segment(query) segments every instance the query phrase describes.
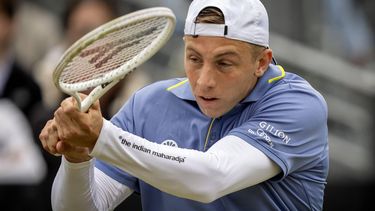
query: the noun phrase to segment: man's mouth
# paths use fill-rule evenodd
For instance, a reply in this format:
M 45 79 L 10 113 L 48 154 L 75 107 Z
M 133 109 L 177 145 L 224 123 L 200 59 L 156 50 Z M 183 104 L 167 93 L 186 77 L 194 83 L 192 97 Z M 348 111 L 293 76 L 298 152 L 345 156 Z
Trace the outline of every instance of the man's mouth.
M 199 97 L 205 101 L 213 101 L 219 99 L 217 98 L 211 97 L 207 97 L 201 96 Z

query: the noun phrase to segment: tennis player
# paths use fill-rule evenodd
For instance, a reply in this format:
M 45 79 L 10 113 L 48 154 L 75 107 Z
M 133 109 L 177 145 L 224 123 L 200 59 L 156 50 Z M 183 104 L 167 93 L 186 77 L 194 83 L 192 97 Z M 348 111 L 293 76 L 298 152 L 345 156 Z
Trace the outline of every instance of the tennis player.
M 110 121 L 103 119 L 98 102 L 93 105 L 87 113 L 80 113 L 73 98 L 65 99 L 40 134 L 40 139 L 45 149 L 52 154 L 58 153 L 63 154 L 61 166 L 56 176 L 52 192 L 52 203 L 55 210 L 112 210 L 135 191 L 141 195 L 143 211 L 228 210 L 322 210 L 324 191 L 328 170 L 327 107 L 323 97 L 304 79 L 273 63 L 273 55 L 269 45 L 268 15 L 260 0 L 194 0 L 189 8 L 185 25 L 185 69 L 187 77 L 156 82 L 136 92 L 133 96 Z

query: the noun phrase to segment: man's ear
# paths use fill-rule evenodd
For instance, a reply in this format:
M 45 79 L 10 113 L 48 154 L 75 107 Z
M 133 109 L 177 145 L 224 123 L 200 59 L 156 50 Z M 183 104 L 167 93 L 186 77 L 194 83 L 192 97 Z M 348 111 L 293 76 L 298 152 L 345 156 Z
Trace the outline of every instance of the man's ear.
M 269 65 L 272 61 L 273 54 L 271 49 L 267 48 L 268 49 L 263 50 L 259 56 L 258 57 L 256 63 L 256 67 L 255 76 L 259 77 L 263 76 L 263 75 L 268 68 Z

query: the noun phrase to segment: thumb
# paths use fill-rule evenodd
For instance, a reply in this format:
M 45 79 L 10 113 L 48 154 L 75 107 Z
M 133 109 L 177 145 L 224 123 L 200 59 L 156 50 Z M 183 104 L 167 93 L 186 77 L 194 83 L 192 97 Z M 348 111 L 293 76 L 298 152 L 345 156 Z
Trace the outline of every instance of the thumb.
M 69 144 L 63 141 L 59 141 L 58 143 L 57 141 L 56 147 L 56 151 L 61 154 L 69 153 L 69 152 L 73 150 L 73 147 Z
M 100 104 L 99 100 L 97 100 L 91 105 L 91 109 L 95 110 L 99 110 L 100 112 Z

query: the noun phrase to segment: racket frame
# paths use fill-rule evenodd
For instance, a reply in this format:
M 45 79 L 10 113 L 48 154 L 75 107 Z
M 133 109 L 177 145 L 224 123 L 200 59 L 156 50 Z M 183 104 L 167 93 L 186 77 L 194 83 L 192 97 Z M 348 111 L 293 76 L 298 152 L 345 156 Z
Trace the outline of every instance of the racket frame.
M 78 40 L 64 52 L 60 60 L 53 73 L 53 81 L 56 87 L 65 93 L 75 98 L 77 102 L 79 110 L 82 112 L 86 112 L 93 103 L 102 96 L 128 74 L 149 59 L 164 46 L 172 35 L 176 24 L 176 17 L 170 9 L 165 7 L 154 7 L 136 11 L 115 19 L 99 27 L 88 33 Z M 82 82 L 78 82 L 73 84 L 63 83 L 59 79 L 64 69 L 71 61 L 75 57 L 85 48 L 94 42 L 124 26 L 156 17 L 167 17 L 167 24 L 157 38 L 152 41 L 150 45 L 133 58 L 117 68 L 105 74 L 101 77 Z M 95 87 L 83 100 L 79 93 L 86 90 Z

